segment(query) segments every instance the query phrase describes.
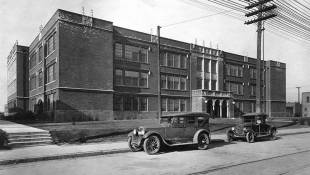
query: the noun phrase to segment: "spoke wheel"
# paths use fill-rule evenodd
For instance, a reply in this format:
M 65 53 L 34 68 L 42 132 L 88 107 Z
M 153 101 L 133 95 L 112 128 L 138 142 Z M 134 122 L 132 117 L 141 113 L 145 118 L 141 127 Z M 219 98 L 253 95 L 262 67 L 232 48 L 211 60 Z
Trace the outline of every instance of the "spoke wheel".
M 150 136 L 146 139 L 145 140 L 143 145 L 144 151 L 148 154 L 153 155 L 151 154 L 155 154 L 159 152 L 160 148 L 161 145 L 160 140 L 157 136 L 153 135 L 151 136 Z
M 204 150 L 208 148 L 210 141 L 208 134 L 204 133 L 200 133 L 198 136 L 198 149 L 200 150 Z
M 272 129 L 270 134 L 270 138 L 271 140 L 275 140 L 276 138 L 276 133 L 277 133 L 275 129 Z
M 232 131 L 231 131 L 227 133 L 227 142 L 230 143 L 234 140 L 234 135 Z
M 246 135 L 246 139 L 248 143 L 253 143 L 255 139 L 254 133 L 252 132 L 248 132 Z
M 128 140 L 128 145 L 131 151 L 134 152 L 135 152 L 139 151 L 143 148 L 141 147 L 137 144 L 132 142 L 132 137 L 129 137 Z

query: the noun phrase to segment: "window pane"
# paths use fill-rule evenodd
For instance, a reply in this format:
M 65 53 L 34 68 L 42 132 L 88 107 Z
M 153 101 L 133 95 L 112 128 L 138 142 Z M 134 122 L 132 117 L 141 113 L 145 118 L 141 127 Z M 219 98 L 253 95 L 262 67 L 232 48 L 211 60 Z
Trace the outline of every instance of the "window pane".
M 217 81 L 215 80 L 211 80 L 211 90 L 216 90 L 216 85 Z
M 168 111 L 174 111 L 174 100 L 172 99 L 168 99 Z
M 123 52 L 122 45 L 118 43 L 116 43 L 115 46 L 115 57 L 121 59 L 123 55 Z
M 138 111 L 138 97 L 132 97 L 132 102 L 133 100 L 132 104 L 133 108 L 131 109 L 134 111 Z
M 209 70 L 209 66 L 210 60 L 206 59 L 204 61 L 204 71 L 207 72 L 211 72 Z
M 174 55 L 174 67 L 179 68 L 180 68 L 180 55 Z
M 167 87 L 167 79 L 165 78 L 168 78 L 164 75 L 161 75 L 161 88 L 166 89 Z
M 197 58 L 197 71 L 201 72 L 202 70 L 202 58 Z
M 180 64 L 181 68 L 186 68 L 187 67 L 186 64 L 187 66 L 186 56 L 182 55 L 181 57 Z
M 181 90 L 186 90 L 186 78 L 181 78 L 180 87 Z
M 132 86 L 138 86 L 139 72 L 129 71 L 125 71 L 125 85 Z
M 167 53 L 167 66 L 172 67 L 173 67 L 173 55 L 169 53 Z
M 161 101 L 161 111 L 167 111 L 167 99 L 166 98 L 162 98 Z
M 174 111 L 179 111 L 179 99 L 175 99 L 174 102 Z
M 39 76 L 38 81 L 38 85 L 40 88 L 43 84 L 43 72 L 41 71 L 39 71 L 38 78 Z
M 174 85 L 173 87 L 173 77 L 172 76 L 168 76 L 168 89 L 173 89 Z
M 129 111 L 132 110 L 132 98 L 129 97 L 131 96 L 124 96 L 124 109 L 125 111 Z
M 38 52 L 39 56 L 38 59 L 39 57 L 38 61 L 41 62 L 43 58 L 43 47 L 41 47 L 43 46 L 39 47 L 39 54 Z
M 172 89 L 179 90 L 180 86 L 179 88 L 179 84 L 180 78 L 178 77 L 174 77 L 174 88 Z
M 114 98 L 114 105 L 113 106 L 114 110 L 118 111 L 122 111 L 123 105 L 123 100 L 121 96 L 115 95 Z
M 211 62 L 211 72 L 212 74 L 216 74 L 217 73 L 216 70 L 216 62 L 217 61 L 213 60 Z
M 123 77 L 122 73 L 123 71 L 119 69 L 116 69 L 115 72 L 115 84 L 118 85 L 123 85 Z
M 148 86 L 148 74 L 146 73 L 140 73 L 140 87 L 142 87 L 147 88 Z
M 202 89 L 202 79 L 201 78 L 197 78 L 196 82 L 197 80 L 197 89 Z
M 165 53 L 161 53 L 160 56 L 160 65 L 165 66 L 167 66 L 167 61 L 166 54 Z
M 148 105 L 147 101 L 149 100 L 145 97 L 140 97 L 140 111 L 147 111 L 148 110 L 147 103 Z
M 180 102 L 180 111 L 182 112 L 186 111 L 186 100 L 185 99 L 181 99 Z
M 140 54 L 140 62 L 143 63 L 147 63 L 148 61 L 147 60 L 148 50 L 143 48 L 142 47 Z
M 209 91 L 209 79 L 205 79 L 204 82 L 204 89 L 208 89 Z

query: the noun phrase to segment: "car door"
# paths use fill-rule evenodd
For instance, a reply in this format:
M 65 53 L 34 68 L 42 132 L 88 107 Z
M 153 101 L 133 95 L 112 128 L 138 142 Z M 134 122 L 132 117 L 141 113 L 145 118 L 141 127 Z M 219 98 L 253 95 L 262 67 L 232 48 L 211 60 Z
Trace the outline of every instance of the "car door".
M 182 142 L 183 139 L 184 141 L 184 137 L 185 123 L 184 117 L 172 117 L 171 120 L 170 127 L 167 127 L 165 130 L 165 139 L 171 144 L 183 143 Z
M 194 134 L 196 133 L 197 129 L 197 117 L 186 117 L 186 126 L 184 130 L 184 142 L 192 142 L 193 140 Z

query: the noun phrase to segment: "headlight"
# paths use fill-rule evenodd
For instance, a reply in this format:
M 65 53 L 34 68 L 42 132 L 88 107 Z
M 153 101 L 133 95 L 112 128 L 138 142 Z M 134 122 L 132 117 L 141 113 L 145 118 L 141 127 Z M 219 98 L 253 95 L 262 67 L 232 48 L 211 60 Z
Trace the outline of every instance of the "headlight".
M 234 126 L 233 128 L 232 126 L 232 130 L 235 130 Z
M 137 135 L 137 130 L 135 128 L 133 131 L 134 136 L 135 135 Z
M 243 131 L 247 131 L 247 128 L 243 128 Z
M 140 135 L 144 135 L 145 133 L 145 128 L 144 127 L 140 127 L 139 129 L 138 127 L 138 134 Z

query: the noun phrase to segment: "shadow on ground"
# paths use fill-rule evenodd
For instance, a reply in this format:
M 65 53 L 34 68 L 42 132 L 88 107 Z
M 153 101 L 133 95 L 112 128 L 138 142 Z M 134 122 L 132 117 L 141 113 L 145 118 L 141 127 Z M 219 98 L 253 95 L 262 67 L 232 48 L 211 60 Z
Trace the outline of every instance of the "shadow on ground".
M 163 154 L 171 152 L 179 152 L 190 151 L 197 150 L 197 145 L 183 145 L 181 146 L 174 146 L 172 147 L 166 146 L 162 149 L 161 150 L 160 154 Z M 236 144 L 232 142 L 232 143 L 225 142 L 224 140 L 220 139 L 212 139 L 212 140 L 207 150 L 209 149 L 218 148 L 216 147 L 221 147 L 232 144 Z

